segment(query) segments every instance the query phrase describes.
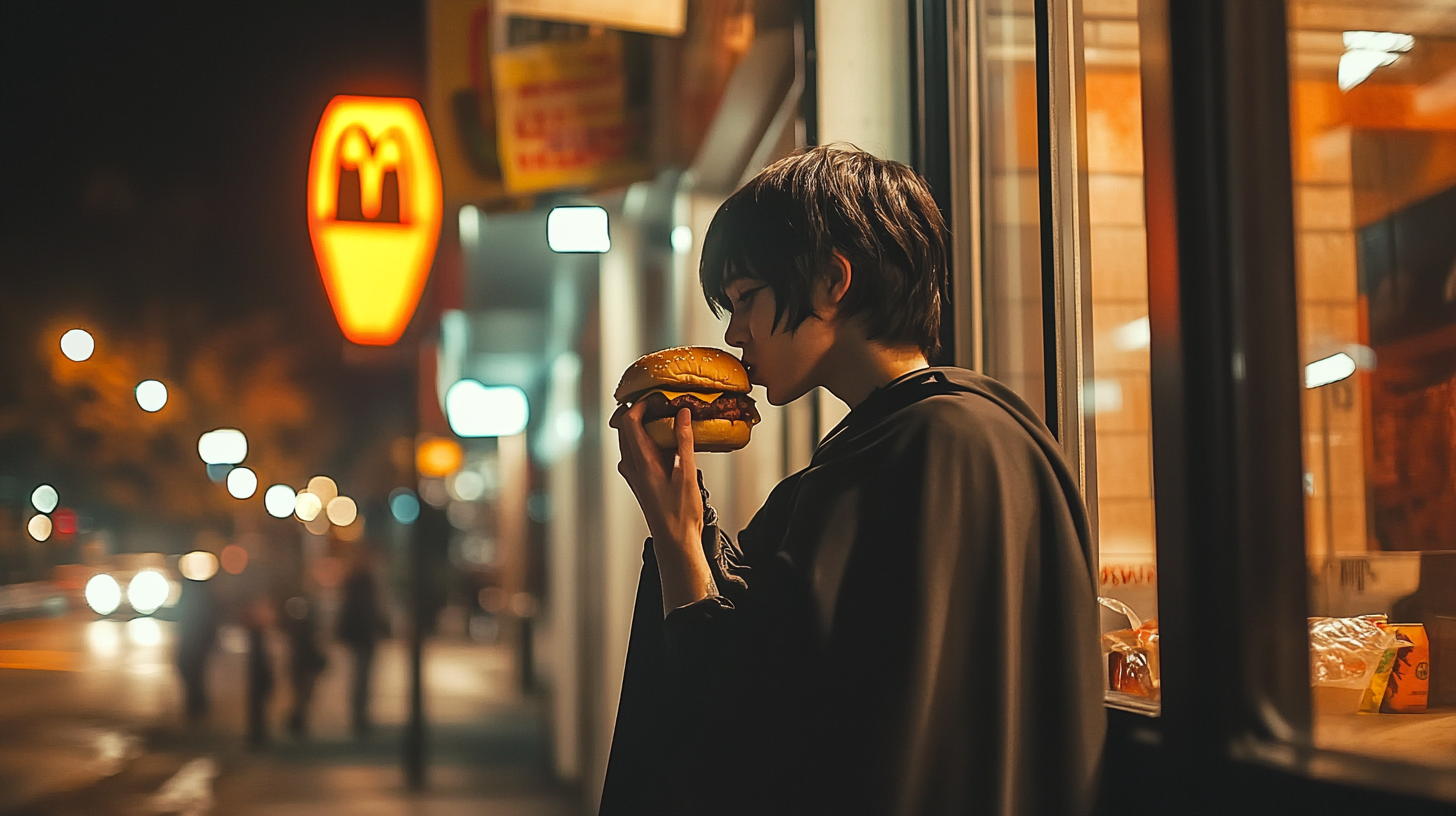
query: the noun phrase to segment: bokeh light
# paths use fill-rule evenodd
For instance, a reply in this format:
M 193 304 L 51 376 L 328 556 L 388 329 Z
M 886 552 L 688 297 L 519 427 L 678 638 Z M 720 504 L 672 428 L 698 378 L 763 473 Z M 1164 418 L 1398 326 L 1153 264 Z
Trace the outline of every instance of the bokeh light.
M 111 575 L 104 573 L 99 573 L 90 578 L 84 588 L 84 595 L 87 605 L 98 615 L 108 615 L 116 611 L 121 602 L 122 596 L 120 585 Z
M 223 548 L 220 557 L 220 563 L 223 571 L 233 575 L 238 575 L 245 571 L 248 564 L 249 558 L 247 550 L 235 544 L 231 544 Z
M 60 340 L 60 346 L 63 353 L 68 359 L 77 362 L 85 361 L 93 355 L 95 347 L 94 338 L 84 330 L 76 328 L 64 333 Z
M 218 558 L 210 552 L 198 550 L 186 554 L 180 557 L 178 563 L 178 570 L 183 577 L 195 581 L 206 581 L 212 578 L 217 572 L 219 568 Z
M 461 470 L 447 481 L 447 486 L 450 490 L 452 497 L 460 501 L 472 502 L 481 498 L 485 492 L 486 484 L 484 476 L 476 470 Z
M 390 511 L 393 517 L 398 523 L 406 525 L 412 524 L 418 519 L 420 512 L 420 503 L 414 493 L 407 488 L 398 488 L 390 494 L 389 505 Z
M 339 495 L 338 487 L 334 480 L 327 476 L 319 475 L 310 479 L 307 485 L 307 491 L 318 497 L 322 504 L 326 505 L 332 500 Z
M 30 518 L 27 524 L 27 531 L 33 539 L 39 542 L 43 542 L 49 539 L 53 531 L 53 525 L 51 519 L 45 515 L 37 515 Z
M 44 484 L 35 488 L 31 495 L 31 503 L 37 511 L 43 513 L 51 513 L 58 504 L 58 492 L 52 485 Z
M 463 453 L 459 443 L 447 438 L 433 437 L 420 441 L 416 453 L 416 466 L 419 473 L 427 477 L 440 478 L 448 475 L 459 468 L 463 460 Z
M 286 518 L 294 513 L 296 504 L 296 495 L 292 488 L 281 484 L 276 484 L 269 487 L 264 495 L 264 503 L 266 511 L 272 516 L 278 518 Z
M 168 392 L 164 384 L 156 380 L 146 380 L 136 385 L 135 394 L 139 406 L 146 412 L 157 412 L 167 404 Z
M 247 499 L 252 497 L 256 492 L 258 481 L 256 474 L 247 467 L 236 467 L 229 472 L 226 479 L 226 483 L 229 494 L 238 499 Z
M 305 530 L 312 535 L 321 536 L 325 535 L 329 532 L 331 525 L 325 513 L 319 513 L 316 517 L 304 524 Z
M 365 530 L 365 517 L 361 515 L 357 518 L 355 522 L 347 526 L 333 528 L 333 535 L 338 541 L 347 542 L 351 542 L 356 541 L 362 537 Z
M 692 247 L 693 236 L 691 228 L 686 225 L 679 225 L 674 227 L 670 234 L 670 242 L 673 250 L 679 253 L 687 253 Z
M 246 437 L 241 431 L 234 429 L 218 429 L 200 435 L 198 446 L 198 451 L 202 460 L 209 465 L 235 465 L 241 463 L 246 457 L 248 448 Z
M 604 208 L 596 206 L 560 206 L 552 209 L 547 216 L 547 241 L 549 249 L 558 253 L 606 253 L 611 247 L 608 214 Z
M 345 496 L 337 496 L 328 502 L 325 512 L 330 522 L 338 527 L 345 527 L 353 524 L 358 515 L 357 506 L 352 498 Z
M 142 615 L 150 615 L 163 605 L 167 599 L 170 589 L 167 579 L 159 571 L 147 569 L 137 572 L 128 584 L 127 599 L 134 610 Z
M 307 523 L 313 521 L 323 509 L 323 503 L 318 496 L 308 491 L 304 491 L 296 495 L 294 514 L 299 520 Z
M 133 645 L 147 647 L 160 645 L 162 638 L 162 633 L 160 625 L 155 619 L 148 617 L 139 617 L 126 622 L 126 628 L 128 639 Z
M 515 386 L 487 386 L 473 379 L 462 379 L 451 385 L 446 394 L 445 401 L 446 417 L 452 431 L 458 436 L 470 438 L 511 436 L 525 430 L 529 420 L 529 403 L 524 391 Z

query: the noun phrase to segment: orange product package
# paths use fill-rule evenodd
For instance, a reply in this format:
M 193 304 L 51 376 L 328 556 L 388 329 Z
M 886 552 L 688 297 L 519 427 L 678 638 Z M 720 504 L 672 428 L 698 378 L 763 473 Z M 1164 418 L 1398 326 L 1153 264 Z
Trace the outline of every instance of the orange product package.
M 1430 650 L 1429 643 L 1423 624 L 1388 624 L 1387 628 L 1395 632 L 1398 640 L 1396 657 L 1380 708 L 1381 713 L 1424 713 L 1427 708 L 1430 684 Z
M 1160 698 L 1160 672 L 1158 623 L 1155 617 L 1134 628 L 1105 633 L 1102 638 L 1104 651 L 1108 659 L 1108 682 L 1111 690 L 1156 700 Z

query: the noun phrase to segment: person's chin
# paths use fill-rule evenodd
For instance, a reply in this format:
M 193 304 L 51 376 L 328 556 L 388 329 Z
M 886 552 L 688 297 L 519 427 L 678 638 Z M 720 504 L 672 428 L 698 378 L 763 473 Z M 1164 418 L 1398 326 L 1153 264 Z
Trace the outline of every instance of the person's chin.
M 786 405 L 800 398 L 809 392 L 812 388 L 800 386 L 787 387 L 771 384 L 764 384 L 766 399 L 771 405 L 778 406 Z

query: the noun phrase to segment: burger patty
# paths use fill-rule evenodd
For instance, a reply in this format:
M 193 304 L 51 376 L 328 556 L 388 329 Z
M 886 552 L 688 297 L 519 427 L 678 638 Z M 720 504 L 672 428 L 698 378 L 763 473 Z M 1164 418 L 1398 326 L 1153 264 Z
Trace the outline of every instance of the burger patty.
M 688 408 L 694 421 L 718 419 L 747 422 L 755 425 L 760 419 L 753 399 L 746 394 L 724 392 L 710 404 L 687 394 L 669 400 L 661 392 L 653 392 L 641 400 L 644 407 L 643 422 L 647 423 L 658 419 L 675 417 L 682 408 Z

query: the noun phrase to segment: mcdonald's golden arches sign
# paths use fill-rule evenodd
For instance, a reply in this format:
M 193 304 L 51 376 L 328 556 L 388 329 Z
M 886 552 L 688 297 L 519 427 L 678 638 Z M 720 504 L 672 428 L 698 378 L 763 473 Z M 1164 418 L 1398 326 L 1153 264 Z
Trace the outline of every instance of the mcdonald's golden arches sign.
M 439 166 L 429 129 L 418 101 L 406 98 L 335 96 L 325 110 L 312 145 L 307 202 L 310 237 L 331 304 L 346 339 L 360 345 L 390 345 L 405 331 L 425 286 L 438 243 L 443 209 Z

